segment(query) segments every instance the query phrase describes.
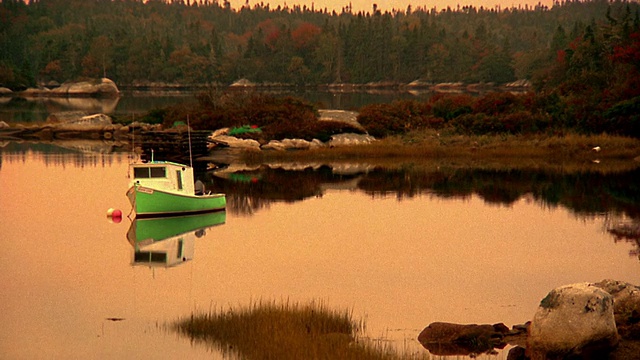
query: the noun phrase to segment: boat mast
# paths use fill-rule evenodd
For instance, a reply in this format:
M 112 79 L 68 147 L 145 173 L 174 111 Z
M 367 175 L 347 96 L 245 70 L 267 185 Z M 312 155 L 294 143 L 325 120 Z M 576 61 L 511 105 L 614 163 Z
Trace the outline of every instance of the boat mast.
M 193 167 L 192 152 L 192 147 L 190 134 L 190 130 L 189 115 L 187 115 L 187 123 L 188 137 L 189 151 L 190 167 Z

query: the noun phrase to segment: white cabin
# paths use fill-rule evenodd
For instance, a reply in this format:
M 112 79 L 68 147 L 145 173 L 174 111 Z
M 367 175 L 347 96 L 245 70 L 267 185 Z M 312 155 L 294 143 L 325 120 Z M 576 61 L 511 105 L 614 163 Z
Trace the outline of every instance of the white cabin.
M 177 163 L 161 161 L 153 161 L 155 162 L 130 164 L 130 168 L 132 177 L 131 186 L 138 184 L 142 186 L 165 191 L 184 194 L 193 195 L 195 191 L 194 186 L 194 177 L 193 168 Z
M 193 259 L 195 250 L 195 232 L 184 234 L 160 241 L 140 242 L 135 250 L 133 260 L 133 265 L 139 265 L 171 267 Z

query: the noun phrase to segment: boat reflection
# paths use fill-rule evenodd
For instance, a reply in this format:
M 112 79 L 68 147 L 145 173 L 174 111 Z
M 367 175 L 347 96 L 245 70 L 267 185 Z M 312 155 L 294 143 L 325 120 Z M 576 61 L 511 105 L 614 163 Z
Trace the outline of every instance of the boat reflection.
M 214 226 L 224 224 L 226 220 L 226 212 L 222 211 L 197 215 L 156 218 L 137 219 L 133 220 L 127 233 L 127 239 L 134 249 L 132 265 L 141 265 L 161 267 L 172 267 L 193 259 L 195 247 L 195 239 L 203 237 L 208 229 Z

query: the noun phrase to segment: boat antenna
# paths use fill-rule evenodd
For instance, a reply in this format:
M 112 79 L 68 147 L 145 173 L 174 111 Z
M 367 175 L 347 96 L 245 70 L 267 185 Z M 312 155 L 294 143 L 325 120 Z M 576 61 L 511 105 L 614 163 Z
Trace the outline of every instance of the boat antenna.
M 129 128 L 134 131 L 131 132 L 132 136 L 131 137 L 131 150 L 128 157 L 129 161 L 129 165 L 130 165 L 134 162 L 136 162 L 135 147 L 135 130 L 131 127 Z M 129 166 L 128 172 L 127 174 L 128 178 L 131 178 L 131 169 Z M 132 114 L 132 123 L 135 122 L 135 114 Z
M 189 151 L 190 167 L 193 167 L 192 152 L 192 146 L 191 141 L 190 130 L 189 115 L 187 115 L 187 125 L 188 137 Z

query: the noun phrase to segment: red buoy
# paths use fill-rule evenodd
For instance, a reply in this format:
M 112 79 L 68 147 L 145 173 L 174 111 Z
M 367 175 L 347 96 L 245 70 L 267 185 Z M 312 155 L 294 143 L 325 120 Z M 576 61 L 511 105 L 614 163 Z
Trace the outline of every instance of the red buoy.
M 113 223 L 117 223 L 121 222 L 122 218 L 122 214 L 121 210 L 117 209 L 110 208 L 107 212 L 107 216 Z

